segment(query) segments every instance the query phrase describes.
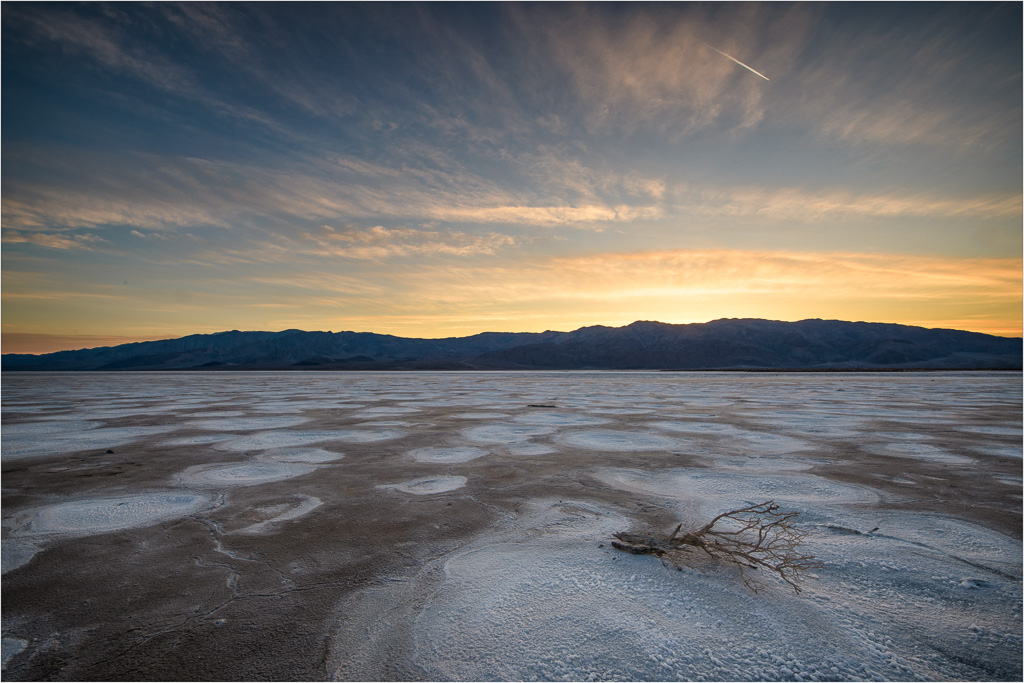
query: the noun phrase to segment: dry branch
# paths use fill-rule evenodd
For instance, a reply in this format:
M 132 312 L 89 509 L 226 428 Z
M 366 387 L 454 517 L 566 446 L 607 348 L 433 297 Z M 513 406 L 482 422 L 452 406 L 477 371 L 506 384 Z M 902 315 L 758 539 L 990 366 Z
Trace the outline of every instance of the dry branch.
M 678 569 L 688 563 L 688 551 L 699 550 L 711 558 L 736 564 L 746 585 L 756 593 L 761 585 L 746 573 L 744 569 L 765 569 L 776 573 L 798 593 L 801 575 L 811 569 L 823 566 L 810 555 L 800 551 L 799 546 L 806 534 L 793 525 L 798 512 L 781 512 L 773 500 L 763 503 L 722 513 L 696 531 L 680 534 L 682 523 L 668 537 L 661 539 L 652 536 L 617 532 L 611 545 L 617 549 L 635 554 L 650 554 L 669 562 Z

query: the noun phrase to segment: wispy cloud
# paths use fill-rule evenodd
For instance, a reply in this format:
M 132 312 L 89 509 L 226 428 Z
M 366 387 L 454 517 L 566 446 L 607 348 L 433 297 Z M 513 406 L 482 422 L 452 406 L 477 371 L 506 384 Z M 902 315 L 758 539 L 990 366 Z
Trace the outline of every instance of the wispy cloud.
M 815 308 L 837 316 L 854 294 L 891 315 L 970 320 L 970 301 L 1007 312 L 1020 294 L 1019 262 L 998 259 L 1020 251 L 1020 46 L 1018 5 L 882 4 L 865 7 L 831 3 L 485 4 L 470 8 L 438 4 L 14 3 L 4 7 L 5 100 L 3 226 L 4 301 L 46 301 L 46 306 L 5 309 L 7 320 L 88 318 L 118 326 L 135 316 L 134 330 L 226 323 L 211 307 L 230 311 L 232 326 L 306 320 L 346 315 L 353 319 L 402 321 L 404 333 L 428 319 L 465 327 L 521 320 L 548 326 L 670 315 L 682 300 L 696 317 Z M 136 305 L 84 306 L 58 297 L 73 291 L 131 298 Z M 133 269 L 114 281 L 150 282 L 130 295 L 103 279 Z M 31 270 L 61 275 L 54 283 L 18 280 Z M 929 304 L 931 313 L 915 311 L 908 297 Z M 993 261 L 962 259 L 963 253 L 996 257 Z M 763 81 L 730 59 L 772 79 Z
M 79 249 L 92 249 L 96 244 L 107 242 L 102 237 L 87 233 L 69 235 L 35 232 L 21 232 L 13 230 L 8 230 L 3 233 L 2 241 L 9 244 L 26 243 L 60 250 Z
M 1019 48 L 996 33 L 1002 21 L 1020 22 L 1019 7 L 1015 18 L 1010 8 L 991 5 L 967 18 L 956 5 L 939 6 L 910 25 L 903 21 L 905 8 L 894 5 L 879 5 L 850 19 L 849 25 L 824 25 L 822 39 L 829 44 L 814 61 L 794 62 L 768 115 L 807 123 L 823 138 L 859 146 L 912 146 L 965 154 L 988 153 L 1002 145 L 1019 146 L 1021 125 Z M 1002 20 L 987 15 L 1006 14 Z
M 530 7 L 519 11 L 517 18 L 521 33 L 544 36 L 544 45 L 556 70 L 565 74 L 582 107 L 583 124 L 590 132 L 604 134 L 615 132 L 631 135 L 645 128 L 674 140 L 712 126 L 752 128 L 764 117 L 763 82 L 736 80 L 733 66 L 705 48 L 703 42 L 713 30 L 703 7 L 661 7 L 651 12 L 636 14 L 625 18 L 594 11 L 589 5 L 551 10 Z
M 620 202 L 622 198 L 647 202 L 664 191 L 664 181 L 619 175 L 617 181 L 586 174 L 576 162 L 578 203 L 562 201 L 549 188 L 513 190 L 485 177 L 462 171 L 411 169 L 337 155 L 306 158 L 302 169 L 265 167 L 192 158 L 158 158 L 144 155 L 122 158 L 115 170 L 107 170 L 93 182 L 81 178 L 78 188 L 19 183 L 3 201 L 4 227 L 20 230 L 96 228 L 102 226 L 130 226 L 134 231 L 193 226 L 239 229 L 251 224 L 293 224 L 307 221 L 400 220 L 463 223 L 558 226 L 628 221 L 659 216 L 661 210 L 653 205 L 632 205 Z M 54 159 L 51 168 L 63 168 L 66 162 Z M 542 179 L 555 172 L 549 167 Z
M 382 226 L 375 226 L 368 229 L 351 229 L 341 230 L 325 225 L 316 230 L 305 234 L 306 238 L 317 245 L 316 253 L 320 255 L 340 256 L 359 259 L 383 259 L 397 256 L 428 255 L 476 256 L 493 254 L 500 249 L 513 245 L 515 241 L 511 236 L 494 233 L 477 235 L 449 230 L 444 232 L 404 228 L 386 228 Z
M 707 188 L 685 188 L 679 195 L 684 203 L 678 205 L 680 209 L 696 213 L 721 217 L 738 216 L 758 216 L 802 222 L 810 222 L 831 219 L 870 217 L 928 217 L 933 218 L 970 217 L 982 219 L 1019 218 L 1022 214 L 1022 196 L 1016 192 L 964 197 L 955 197 L 914 192 L 861 193 L 844 190 L 829 190 L 811 192 L 797 188 L 774 189 L 761 187 Z

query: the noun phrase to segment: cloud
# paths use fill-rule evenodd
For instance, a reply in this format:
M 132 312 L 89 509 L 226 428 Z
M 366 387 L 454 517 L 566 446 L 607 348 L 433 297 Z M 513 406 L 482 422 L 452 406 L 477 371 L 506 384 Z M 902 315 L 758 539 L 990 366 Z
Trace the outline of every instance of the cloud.
M 317 245 L 316 254 L 375 260 L 399 256 L 423 255 L 428 256 L 446 255 L 450 256 L 493 255 L 500 249 L 514 245 L 515 241 L 511 236 L 494 233 L 478 235 L 449 230 L 445 232 L 404 228 L 387 228 L 378 225 L 367 229 L 348 229 L 340 231 L 324 224 L 318 230 L 304 234 L 306 238 Z
M 1018 218 L 1022 215 L 1021 194 L 1014 192 L 990 194 L 971 197 L 938 196 L 924 193 L 893 192 L 881 194 L 861 193 L 842 190 L 825 190 L 818 192 L 810 192 L 797 188 L 781 188 L 747 187 L 723 188 L 703 187 L 683 190 L 680 194 L 683 202 L 676 207 L 695 214 L 725 217 L 756 216 L 800 222 L 809 222 L 831 219 L 870 217 L 887 218 L 908 217 L 997 219 Z
M 701 6 L 651 7 L 646 11 L 621 15 L 590 4 L 567 6 L 518 8 L 514 13 L 520 34 L 539 36 L 537 52 L 552 65 L 550 70 L 565 76 L 570 92 L 577 97 L 583 125 L 592 134 L 632 134 L 645 130 L 677 140 L 704 128 L 725 126 L 736 129 L 751 129 L 764 118 L 763 81 L 737 78 L 737 67 L 705 47 L 704 41 L 717 30 Z M 745 49 L 735 42 L 744 38 L 743 34 L 721 39 L 728 49 L 753 61 L 759 49 L 754 40 L 747 40 Z M 723 8 L 724 13 L 733 14 L 733 8 Z
M 591 172 L 577 160 L 529 157 L 522 163 L 535 174 L 538 188 L 508 186 L 462 169 L 447 155 L 420 167 L 375 162 L 334 154 L 315 155 L 280 167 L 192 158 L 159 157 L 143 154 L 121 156 L 116 162 L 101 156 L 83 158 L 38 155 L 34 162 L 54 181 L 17 180 L 7 184 L 3 201 L 3 227 L 22 231 L 130 226 L 137 236 L 175 227 L 212 227 L 235 231 L 258 225 L 291 232 L 304 223 L 328 221 L 384 220 L 575 227 L 658 217 L 661 209 L 649 202 L 664 192 L 664 181 L 640 176 Z M 545 181 L 568 167 L 576 169 L 572 183 L 579 201 L 574 202 L 561 198 L 563 187 L 550 188 Z M 62 180 L 71 168 L 96 170 L 75 175 L 74 186 L 65 186 Z
M 819 138 L 855 146 L 919 147 L 961 154 L 987 154 L 1007 145 L 1019 148 L 1021 124 L 1020 89 L 1020 37 L 1004 34 L 1005 26 L 1020 24 L 1020 7 L 990 5 L 980 13 L 962 5 L 946 4 L 908 22 L 905 5 L 879 5 L 855 17 L 848 14 L 837 24 L 834 13 L 843 13 L 841 6 L 819 6 L 816 21 L 820 43 L 813 59 L 793 61 L 766 113 L 772 120 L 806 122 Z
M 73 235 L 67 235 L 36 232 L 23 232 L 8 230 L 3 233 L 2 241 L 6 243 L 26 243 L 61 250 L 79 249 L 90 250 L 97 244 L 108 241 L 96 235 L 85 233 Z

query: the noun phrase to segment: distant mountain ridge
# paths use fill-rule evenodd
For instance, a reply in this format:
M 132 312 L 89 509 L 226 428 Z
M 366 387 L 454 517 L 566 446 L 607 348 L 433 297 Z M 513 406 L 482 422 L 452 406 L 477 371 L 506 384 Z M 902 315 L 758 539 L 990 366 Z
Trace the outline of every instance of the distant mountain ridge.
M 511 333 L 488 332 L 465 337 L 418 339 L 364 332 L 238 331 L 191 335 L 181 338 L 44 354 L 3 354 L 3 371 L 172 370 L 253 370 L 578 369 L 945 369 L 992 368 L 1021 369 L 1023 340 L 963 331 L 891 324 L 810 319 L 792 323 L 757 319 L 722 319 L 704 323 L 680 324 L 640 321 L 622 327 L 588 326 L 571 332 Z

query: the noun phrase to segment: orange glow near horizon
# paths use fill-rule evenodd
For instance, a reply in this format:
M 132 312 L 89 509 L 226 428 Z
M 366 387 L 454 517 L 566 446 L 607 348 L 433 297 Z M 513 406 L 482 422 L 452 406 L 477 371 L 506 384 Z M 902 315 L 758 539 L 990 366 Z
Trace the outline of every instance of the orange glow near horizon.
M 651 320 L 679 324 L 730 318 L 888 322 L 1015 336 L 1022 334 L 1021 49 L 1020 4 L 993 4 L 981 12 L 965 4 L 877 3 L 861 9 L 834 4 L 726 3 L 426 3 L 410 13 L 348 3 L 236 4 L 114 3 L 99 11 L 85 3 L 11 3 L 4 6 L 4 123 L 2 221 L 2 351 L 39 353 L 233 330 L 349 330 L 418 338 L 464 337 L 486 331 L 535 332 Z
M 816 318 L 892 323 L 971 331 L 1010 337 L 1021 336 L 1021 259 L 969 259 L 841 253 L 825 254 L 715 250 L 675 250 L 539 259 L 527 266 L 406 270 L 393 285 L 404 297 L 388 299 L 389 292 L 346 297 L 347 281 L 293 278 L 291 299 L 264 297 L 256 290 L 248 300 L 235 299 L 235 316 L 224 315 L 223 302 L 213 299 L 207 308 L 193 302 L 164 311 L 184 320 L 179 327 L 140 329 L 134 334 L 131 315 L 121 320 L 123 335 L 102 335 L 88 325 L 89 298 L 69 299 L 68 316 L 78 309 L 80 318 L 61 320 L 84 331 L 78 335 L 48 331 L 40 319 L 40 331 L 22 332 L 7 325 L 3 335 L 3 352 L 40 353 L 218 332 L 232 329 L 277 331 L 289 329 L 371 332 L 421 338 L 461 337 L 483 332 L 568 331 L 590 325 L 622 326 L 641 319 L 677 324 L 704 322 L 720 318 L 759 318 L 788 321 Z M 124 310 L 142 309 L 145 302 L 124 298 Z M 5 303 L 9 308 L 20 303 L 16 293 Z M 333 312 L 339 306 L 349 311 L 342 317 Z

